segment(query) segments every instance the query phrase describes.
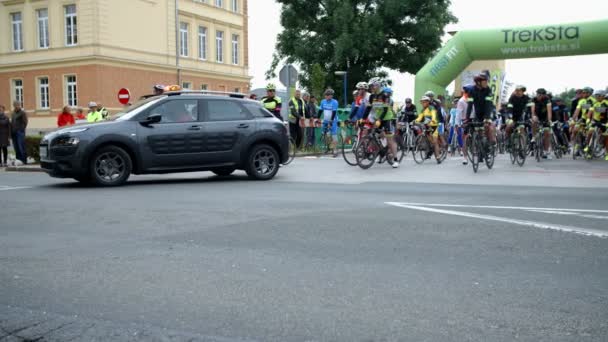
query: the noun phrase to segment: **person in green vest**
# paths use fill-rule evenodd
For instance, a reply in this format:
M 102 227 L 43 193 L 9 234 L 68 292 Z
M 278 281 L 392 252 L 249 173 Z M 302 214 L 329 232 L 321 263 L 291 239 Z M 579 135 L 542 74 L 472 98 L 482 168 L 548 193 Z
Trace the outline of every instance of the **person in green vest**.
M 97 109 L 97 104 L 94 102 L 90 102 L 88 108 L 89 106 L 89 111 L 87 115 L 87 122 L 91 123 L 103 121 L 103 119 L 102 115 Z
M 290 134 L 295 140 L 297 148 L 301 148 L 302 138 L 302 133 L 300 125 L 300 119 L 304 117 L 306 106 L 306 102 L 302 99 L 300 90 L 296 90 L 294 96 L 290 99 L 289 104 L 289 118 Z
M 109 119 L 109 113 L 108 111 L 102 104 L 98 103 L 97 106 L 97 110 L 101 115 L 104 121 Z
M 283 122 L 283 118 L 281 114 L 282 102 L 280 97 L 276 96 L 276 87 L 273 83 L 269 83 L 266 88 L 267 92 L 267 96 L 263 97 L 261 101 L 265 109 L 269 111 L 279 119 Z

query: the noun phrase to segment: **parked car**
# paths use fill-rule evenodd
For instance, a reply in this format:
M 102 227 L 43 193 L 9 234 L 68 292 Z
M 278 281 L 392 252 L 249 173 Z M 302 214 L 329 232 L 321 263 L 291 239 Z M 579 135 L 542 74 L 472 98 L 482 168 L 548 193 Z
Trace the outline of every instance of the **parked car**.
M 288 159 L 288 133 L 284 123 L 277 119 L 258 102 L 244 99 L 242 95 L 179 91 L 143 99 L 117 115 L 110 121 L 98 123 L 72 126 L 49 133 L 40 142 L 41 167 L 52 177 L 73 178 L 79 181 L 104 186 L 116 186 L 125 183 L 131 174 L 154 174 L 195 171 L 210 171 L 220 176 L 226 176 L 238 169 L 244 170 L 254 180 L 271 180 L 277 173 L 281 164 Z

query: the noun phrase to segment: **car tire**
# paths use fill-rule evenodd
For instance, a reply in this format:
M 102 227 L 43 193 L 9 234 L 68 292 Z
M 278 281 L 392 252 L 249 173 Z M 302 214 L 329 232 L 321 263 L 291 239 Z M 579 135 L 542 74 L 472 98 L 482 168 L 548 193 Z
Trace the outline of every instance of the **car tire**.
M 276 149 L 266 144 L 259 144 L 253 146 L 250 150 L 247 160 L 245 170 L 247 174 L 251 179 L 260 180 L 271 180 L 276 174 L 280 166 L 280 160 L 279 155 Z
M 226 167 L 222 168 L 216 168 L 211 170 L 211 172 L 212 172 L 218 176 L 225 177 L 230 175 L 237 169 L 230 167 Z
M 130 176 L 132 169 L 132 162 L 128 153 L 121 148 L 116 146 L 107 146 L 99 149 L 93 153 L 89 167 L 91 181 L 98 186 L 110 187 L 124 184 Z

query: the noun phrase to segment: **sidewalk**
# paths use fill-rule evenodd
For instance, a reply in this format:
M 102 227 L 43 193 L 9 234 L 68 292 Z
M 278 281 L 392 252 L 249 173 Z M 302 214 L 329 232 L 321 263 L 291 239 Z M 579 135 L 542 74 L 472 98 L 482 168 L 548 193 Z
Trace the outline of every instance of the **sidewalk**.
M 10 172 L 43 172 L 39 164 L 30 164 L 26 165 L 18 165 L 20 166 L 15 165 L 15 166 L 11 165 L 3 168 L 0 168 L 0 171 L 5 170 L 3 171 Z

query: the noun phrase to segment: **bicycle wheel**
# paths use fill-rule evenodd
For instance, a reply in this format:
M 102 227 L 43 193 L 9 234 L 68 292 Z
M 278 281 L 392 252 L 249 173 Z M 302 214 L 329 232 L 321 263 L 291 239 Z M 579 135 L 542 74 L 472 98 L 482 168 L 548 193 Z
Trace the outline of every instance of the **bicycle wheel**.
M 372 167 L 376 160 L 380 150 L 380 145 L 379 147 L 374 139 L 369 137 L 365 137 L 358 145 L 355 154 L 358 166 L 363 169 L 368 169 Z
M 528 144 L 527 137 L 526 135 L 518 134 L 519 138 L 517 144 L 517 149 L 518 151 L 516 163 L 521 167 L 524 165 L 528 154 L 527 153 L 527 148 Z
M 551 143 L 553 152 L 556 158 L 557 159 L 561 159 L 562 155 L 562 149 L 560 144 L 559 143 L 555 134 L 552 134 L 551 137 Z
M 342 155 L 346 163 L 351 166 L 357 166 L 356 150 L 358 143 L 358 135 L 348 135 L 344 136 L 340 135 L 340 144 Z
M 407 136 L 403 135 L 405 136 L 399 136 L 396 141 L 397 145 L 397 158 L 400 164 L 402 161 L 405 157 L 407 147 L 406 142 Z
M 537 135 L 535 145 L 535 157 L 537 162 L 539 162 L 541 161 L 542 153 L 542 148 L 544 144 L 543 141 L 543 136 L 540 129 L 539 128 L 539 132 Z
M 428 139 L 424 134 L 417 136 L 415 146 L 413 152 L 413 156 L 414 160 L 418 165 L 423 164 L 427 157 L 428 156 L 430 143 L 429 144 Z
M 480 158 L 480 145 L 479 140 L 475 134 L 474 140 L 473 138 L 471 143 L 470 148 L 469 154 L 471 159 L 471 163 L 475 174 L 476 173 L 477 173 L 479 168 Z
M 603 141 L 603 137 L 599 131 L 599 128 L 596 128 L 593 135 L 593 139 L 594 143 L 592 151 L 593 153 L 594 158 L 599 158 L 597 159 L 603 158 L 605 154 Z
M 516 142 L 518 138 L 518 134 L 514 132 L 511 134 L 510 141 L 510 145 L 509 154 L 511 163 L 514 165 L 517 159 L 517 154 L 519 153 L 518 148 L 517 146 L 516 148 Z
M 442 140 L 443 142 L 442 144 L 440 141 L 439 146 L 440 154 L 439 161 L 442 162 L 447 158 L 448 152 L 448 146 L 446 142 L 448 140 Z
M 486 145 L 484 149 L 486 153 L 485 154 L 485 158 L 484 158 L 486 165 L 489 168 L 487 169 L 492 169 L 492 168 L 494 164 L 496 154 L 495 152 L 496 150 L 490 146 Z
M 497 141 L 498 153 L 503 154 L 505 153 L 505 147 L 506 143 L 505 142 L 505 134 L 501 129 L 498 133 L 497 137 Z
M 292 136 L 289 139 L 289 145 L 288 154 L 289 158 L 288 159 L 283 165 L 289 165 L 295 158 L 296 153 L 296 149 L 297 149 L 295 141 Z

